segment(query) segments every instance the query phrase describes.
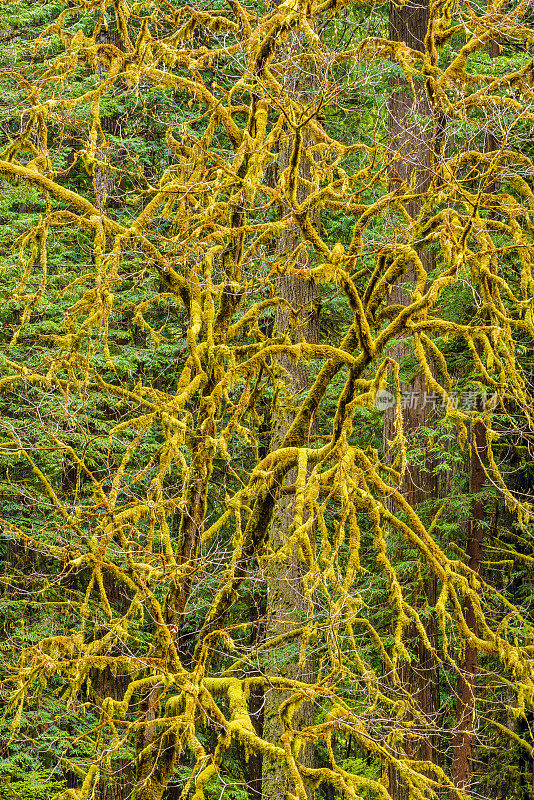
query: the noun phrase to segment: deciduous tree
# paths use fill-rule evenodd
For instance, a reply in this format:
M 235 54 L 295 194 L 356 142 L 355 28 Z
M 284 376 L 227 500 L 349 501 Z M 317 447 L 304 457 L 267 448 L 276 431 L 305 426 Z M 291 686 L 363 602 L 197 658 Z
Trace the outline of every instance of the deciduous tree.
M 429 11 L 426 52 L 383 37 L 363 36 L 343 47 L 343 16 L 360 25 L 359 8 L 326 0 L 302 4 L 288 0 L 264 12 L 230 0 L 227 7 L 87 1 L 67 4 L 37 40 L 34 61 L 14 76 L 20 91 L 0 156 L 0 173 L 7 186 L 30 189 L 40 211 L 15 241 L 17 258 L 5 266 L 4 289 L 14 311 L 3 352 L 1 386 L 6 407 L 24 409 L 25 424 L 6 413 L 1 445 L 10 504 L 3 513 L 3 533 L 43 558 L 36 598 L 53 609 L 61 585 L 63 610 L 46 636 L 37 634 L 10 667 L 12 736 L 34 738 L 22 719 L 45 692 L 76 717 L 78 730 L 66 721 L 62 733 L 84 756 L 58 758 L 79 779 L 61 797 L 85 800 L 125 747 L 135 750 L 134 800 L 160 800 L 175 780 L 197 800 L 241 779 L 232 772 L 236 751 L 280 763 L 288 775 L 288 796 L 304 800 L 308 791 L 388 798 L 387 776 L 394 769 L 410 798 L 432 797 L 451 785 L 448 767 L 417 757 L 408 744 L 424 720 L 400 676 L 414 629 L 438 664 L 457 675 L 466 646 L 474 647 L 514 693 L 517 714 L 532 703 L 534 682 L 530 617 L 435 536 L 446 507 L 426 521 L 402 491 L 407 462 L 399 362 L 387 350 L 403 336 L 424 379 L 465 444 L 468 425 L 484 425 L 487 475 L 527 532 L 531 508 L 508 488 L 493 442 L 505 428 L 529 444 L 532 402 L 523 356 L 532 335 L 532 163 L 523 148 L 524 125 L 532 119 L 532 60 L 508 57 L 482 74 L 474 65 L 490 39 L 532 41 L 523 3 L 477 9 L 438 2 Z M 359 138 L 335 122 L 347 95 L 380 86 L 386 68 L 424 86 L 429 107 L 449 120 L 453 148 L 443 145 L 423 186 L 402 177 L 391 186 L 385 115 L 378 104 Z M 306 616 L 266 642 L 251 634 L 250 595 L 269 569 L 298 553 Z M 161 140 L 158 160 L 145 159 L 135 130 L 106 149 L 102 118 L 126 92 L 151 113 Z M 293 278 L 321 285 L 325 319 L 334 308 L 337 322 L 319 343 L 297 335 L 302 309 L 280 290 L 280 280 Z M 397 565 L 400 541 L 436 580 L 439 636 L 435 643 Z M 281 693 L 279 742 L 270 741 L 251 723 L 250 691 L 268 688 Z M 383 458 L 376 444 L 376 400 L 391 378 L 395 397 L 394 460 Z M 291 67 L 321 76 L 311 98 L 288 91 L 283 46 L 291 35 L 302 42 Z M 464 390 L 491 391 L 498 409 L 453 406 L 455 355 L 469 365 Z M 315 661 L 314 683 L 270 670 L 273 649 Z M 499 151 L 486 153 L 478 121 L 483 108 L 500 109 L 504 129 Z M 113 208 L 94 201 L 96 170 L 115 170 Z M 284 497 L 295 501 L 288 535 L 277 541 L 269 532 Z M 281 368 L 284 361 L 306 364 L 310 381 L 291 388 Z M 485 312 L 467 320 L 457 313 L 458 292 L 466 290 Z M 370 769 L 353 769 L 340 754 L 345 742 L 370 761 Z M 106 697 L 97 692 L 94 674 L 108 670 L 120 677 Z M 287 165 L 272 181 L 272 165 L 289 134 L 292 142 Z M 289 422 L 278 438 L 265 432 L 265 422 L 285 412 Z M 388 303 L 391 287 L 408 278 L 404 303 Z M 311 743 L 323 753 L 321 765 L 309 766 L 302 755 Z M 118 40 L 104 42 L 100 33 L 113 16 Z M 68 248 L 76 272 L 66 281 L 62 254 Z M 294 330 L 270 325 L 273 315 L 285 313 Z M 318 709 L 314 720 L 298 718 L 304 703 Z M 294 233 L 283 252 L 275 246 L 290 226 Z M 68 487 L 62 479 L 65 458 L 74 468 Z M 389 613 L 384 636 L 379 597 Z M 51 301 L 66 304 L 61 322 Z M 31 518 L 12 510 L 32 504 Z M 422 254 L 436 253 L 431 271 Z

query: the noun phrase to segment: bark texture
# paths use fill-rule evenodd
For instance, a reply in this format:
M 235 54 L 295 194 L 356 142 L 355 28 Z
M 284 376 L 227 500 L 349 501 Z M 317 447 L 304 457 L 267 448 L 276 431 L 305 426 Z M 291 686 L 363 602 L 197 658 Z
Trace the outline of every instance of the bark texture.
M 434 124 L 431 110 L 422 84 L 416 83 L 414 93 L 400 77 L 389 101 L 389 147 L 391 155 L 389 178 L 391 189 L 397 185 L 412 186 L 415 193 L 426 193 L 431 182 L 431 171 L 435 142 Z M 401 690 L 413 709 L 405 718 L 411 734 L 403 740 L 402 746 L 408 757 L 439 764 L 439 735 L 437 731 L 440 701 L 439 692 L 439 667 L 434 654 L 424 643 L 414 625 L 409 625 L 405 635 L 405 642 L 412 660 L 401 665 Z M 423 504 L 436 499 L 443 487 L 439 486 L 434 468 L 435 464 L 428 445 L 418 436 L 418 455 L 414 463 L 409 463 L 403 479 L 403 492 L 408 502 L 424 516 Z M 429 19 L 429 4 L 425 1 L 400 5 L 391 0 L 389 7 L 389 38 L 422 52 Z M 424 375 L 419 371 L 409 382 L 400 385 L 405 397 L 403 412 L 403 429 L 410 444 L 422 427 L 430 427 L 434 424 L 435 412 Z M 412 580 L 410 603 L 416 607 L 433 609 L 437 598 L 437 583 L 435 577 L 425 577 L 423 567 L 423 578 Z M 389 303 L 393 305 L 408 305 L 418 277 L 415 265 L 410 265 L 391 288 Z M 389 771 L 389 791 L 394 800 L 408 800 L 408 791 L 393 766 Z M 386 453 L 396 430 L 394 408 L 386 410 L 384 417 L 384 446 Z M 413 353 L 413 343 L 407 340 L 397 342 L 390 354 L 400 363 Z M 436 649 L 438 639 L 437 620 L 431 611 L 424 617 L 429 643 Z M 426 249 L 417 253 L 427 274 L 431 271 L 435 262 L 433 254 Z M 414 224 L 421 209 L 421 203 L 417 198 L 404 206 Z
M 303 580 L 308 567 L 300 560 L 298 550 L 294 549 L 289 558 L 267 565 L 267 614 L 266 633 L 267 641 L 298 629 L 305 623 L 309 610 L 303 587 Z M 319 321 L 320 289 L 313 281 L 300 279 L 294 276 L 281 276 L 278 292 L 288 305 L 281 308 L 276 317 L 276 328 L 280 333 L 289 332 L 293 341 L 307 341 L 316 344 L 319 340 Z M 299 666 L 300 638 L 294 638 L 272 650 L 270 672 L 273 676 L 285 676 L 313 683 L 315 669 L 312 659 L 307 657 L 305 663 Z M 267 740 L 279 745 L 283 727 L 280 717 L 280 706 L 289 694 L 272 687 L 264 694 L 263 735 Z M 288 779 L 278 763 L 264 759 L 262 770 L 262 800 L 279 800 L 288 793 Z M 309 386 L 310 378 L 306 365 L 283 356 L 279 362 L 284 371 L 288 399 L 298 405 L 298 396 Z M 276 550 L 287 541 L 294 515 L 294 500 L 283 497 L 279 502 L 270 537 L 271 549 Z M 279 243 L 280 252 L 292 253 L 301 241 L 301 234 L 294 221 L 290 221 Z M 289 403 L 274 422 L 274 437 L 280 444 L 294 417 L 294 409 Z M 297 729 L 312 725 L 314 718 L 314 707 L 306 702 L 293 717 L 292 724 Z M 309 180 L 312 165 L 303 152 L 299 165 L 300 184 L 297 191 L 297 200 L 302 203 L 306 195 L 304 180 Z M 294 138 L 288 133 L 285 147 L 281 148 L 279 163 L 282 168 L 288 164 Z M 300 759 L 305 766 L 314 766 L 313 745 L 306 744 Z M 302 249 L 297 256 L 297 264 L 305 265 L 308 256 Z M 286 477 L 286 484 L 293 484 L 297 473 L 293 469 Z M 281 212 L 287 214 L 289 210 L 285 207 Z M 318 224 L 317 216 L 311 222 Z
M 124 758 L 114 758 L 110 767 L 102 771 L 96 794 L 97 800 L 124 800 L 130 797 L 132 790 L 132 783 L 133 773 L 131 760 Z M 91 679 L 91 690 L 102 699 L 110 697 L 114 700 L 121 700 L 123 696 L 129 681 L 129 674 L 115 674 L 107 667 L 102 670 L 94 670 Z
M 478 650 L 467 640 L 465 647 L 457 687 L 456 721 L 453 748 L 452 777 L 454 786 L 469 792 L 472 773 L 474 725 L 476 706 L 476 688 L 478 665 Z M 484 466 L 487 458 L 487 440 L 486 428 L 483 422 L 472 424 L 471 441 L 469 487 L 470 496 L 474 497 L 471 504 L 467 535 L 466 550 L 469 566 L 476 575 L 480 574 L 482 562 L 484 541 L 484 523 L 486 519 L 486 511 L 479 497 L 483 487 L 485 478 Z M 499 140 L 497 134 L 497 119 L 490 114 L 485 135 L 484 148 L 487 153 L 499 150 Z M 464 605 L 464 615 L 469 629 L 478 636 L 478 625 L 472 604 L 468 598 Z M 492 40 L 489 46 L 489 54 L 492 59 L 499 55 L 498 41 Z M 496 179 L 492 177 L 485 191 L 494 192 L 498 189 Z M 456 800 L 457 794 L 452 792 L 452 800 Z
M 478 667 L 478 651 L 468 639 L 464 646 L 464 653 L 457 685 L 456 730 L 453 742 L 453 755 L 452 774 L 454 786 L 468 791 L 471 779 L 474 724 L 476 696 L 476 682 Z M 485 424 L 481 422 L 473 424 L 471 448 L 470 473 L 470 493 L 474 498 L 471 505 L 471 511 L 468 529 L 466 551 L 469 558 L 468 565 L 476 575 L 480 574 L 483 553 L 484 523 L 486 516 L 484 505 L 480 498 L 485 479 L 484 464 L 487 449 Z M 478 624 L 471 601 L 466 599 L 463 611 L 467 625 L 474 635 L 478 635 Z M 456 800 L 458 794 L 452 793 L 452 800 Z

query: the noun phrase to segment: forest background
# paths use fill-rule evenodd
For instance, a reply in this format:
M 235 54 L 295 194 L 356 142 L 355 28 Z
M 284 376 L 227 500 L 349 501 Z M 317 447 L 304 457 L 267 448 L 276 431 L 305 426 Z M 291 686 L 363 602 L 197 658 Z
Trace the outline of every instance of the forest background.
M 534 794 L 533 505 L 533 213 L 534 11 L 531 0 L 359 3 L 330 0 L 155 2 L 53 0 L 49 3 L 3 2 L 0 26 L 1 430 L 2 684 L 0 797 L 123 800 L 249 800 L 483 798 L 531 798 Z

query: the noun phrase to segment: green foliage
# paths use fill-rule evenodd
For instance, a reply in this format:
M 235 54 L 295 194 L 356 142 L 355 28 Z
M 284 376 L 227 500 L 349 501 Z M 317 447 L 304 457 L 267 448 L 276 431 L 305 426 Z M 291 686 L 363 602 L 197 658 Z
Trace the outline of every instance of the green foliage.
M 167 787 L 199 800 L 247 800 L 247 759 L 253 754 L 285 765 L 292 797 L 304 798 L 301 779 L 309 780 L 302 739 L 313 740 L 322 797 L 384 797 L 386 776 L 397 769 L 413 798 L 451 791 L 451 742 L 458 726 L 456 690 L 474 631 L 468 604 L 475 608 L 481 701 L 475 773 L 487 794 L 529 797 L 517 734 L 530 746 L 531 732 L 508 720 L 510 709 L 526 719 L 533 704 L 532 639 L 532 299 L 533 195 L 531 66 L 517 43 L 533 39 L 517 8 L 481 9 L 431 7 L 439 52 L 421 54 L 388 39 L 386 7 L 349 4 L 253 4 L 198 3 L 192 6 L 90 2 L 4 3 L 0 23 L 2 154 L 0 309 L 0 471 L 4 705 L 0 797 L 48 798 L 74 784 L 68 799 L 89 800 L 112 774 L 135 800 L 159 800 Z M 392 179 L 392 162 L 417 163 L 414 140 L 392 152 L 392 103 L 421 92 L 424 78 L 431 115 L 413 105 L 408 116 L 433 156 L 424 189 L 411 179 Z M 282 738 L 270 738 L 252 725 L 251 696 L 274 689 L 279 695 Z M 425 717 L 416 665 L 426 647 L 440 677 L 439 724 Z M 490 454 L 483 488 L 469 491 L 473 428 L 482 421 Z M 483 506 L 484 562 L 471 570 L 465 540 L 474 506 Z M 402 405 L 402 388 L 418 382 L 440 397 L 432 415 Z M 465 392 L 495 394 L 498 406 L 454 408 L 454 397 Z M 425 764 L 418 750 L 427 735 L 439 735 L 442 766 Z M 385 412 L 377 408 L 377 392 L 389 387 L 401 406 Z M 483 152 L 498 110 L 500 150 Z M 503 38 L 502 52 L 491 60 L 484 49 L 490 36 Z M 306 326 L 320 315 L 319 342 L 306 341 Z M 312 703 L 320 713 L 305 726 L 299 711 Z M 290 565 L 294 572 L 272 592 L 272 579 Z M 411 502 L 415 475 L 429 497 Z M 314 302 L 302 301 L 301 286 L 314 287 Z M 403 286 L 401 311 L 391 298 Z M 271 642 L 273 617 L 281 634 Z M 293 279 L 293 296 L 280 288 Z M 434 580 L 436 599 L 424 586 Z
M 0 759 L 0 799 L 5 800 L 49 800 L 54 795 L 66 789 L 66 782 L 51 776 L 50 772 L 38 766 L 38 762 L 27 753 L 19 753 L 9 759 Z

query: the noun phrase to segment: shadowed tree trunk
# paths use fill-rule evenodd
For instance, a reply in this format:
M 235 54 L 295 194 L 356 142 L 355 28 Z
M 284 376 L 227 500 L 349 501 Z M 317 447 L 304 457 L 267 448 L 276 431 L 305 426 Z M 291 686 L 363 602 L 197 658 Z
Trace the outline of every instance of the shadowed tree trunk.
M 414 194 L 427 191 L 431 181 L 431 171 L 435 140 L 434 122 L 423 85 L 416 82 L 413 93 L 403 78 L 397 78 L 398 89 L 393 90 L 389 103 L 389 143 L 390 157 L 389 176 L 390 186 L 412 187 Z M 414 625 L 409 625 L 405 635 L 405 643 L 413 659 L 401 665 L 402 690 L 418 712 L 415 717 L 409 712 L 406 721 L 411 727 L 411 735 L 404 740 L 403 749 L 409 757 L 439 764 L 439 736 L 436 729 L 439 715 L 439 667 L 434 654 L 425 645 Z M 401 5 L 391 0 L 389 7 L 389 38 L 422 52 L 429 19 L 429 5 L 425 0 Z M 403 480 L 403 491 L 408 502 L 424 515 L 421 504 L 437 499 L 440 492 L 434 468 L 435 464 L 425 441 L 418 435 L 417 440 L 418 451 L 417 464 L 409 463 Z M 435 416 L 432 399 L 423 374 L 419 371 L 409 383 L 402 383 L 404 436 L 411 442 L 423 426 L 433 427 Z M 410 265 L 392 287 L 389 299 L 389 305 L 408 305 L 418 277 L 415 265 Z M 437 599 L 436 577 L 425 577 L 412 581 L 412 605 L 432 609 Z M 389 790 L 393 800 L 407 800 L 408 792 L 395 769 L 389 768 Z M 395 434 L 395 410 L 391 407 L 384 414 L 384 445 L 386 452 Z M 424 618 L 428 638 L 432 647 L 437 648 L 438 636 L 436 616 L 432 612 Z M 401 364 L 404 358 L 413 354 L 413 343 L 399 341 L 390 354 Z M 426 273 L 430 273 L 435 264 L 434 253 L 424 249 L 418 254 Z M 404 205 L 414 225 L 421 208 L 421 201 L 414 199 Z
M 124 800 L 131 796 L 133 772 L 130 758 L 114 758 L 109 768 L 102 770 L 96 795 L 97 800 Z M 91 688 L 94 693 L 102 698 L 110 697 L 114 700 L 121 700 L 129 681 L 129 675 L 114 674 L 108 666 L 102 670 L 93 670 L 91 678 Z
M 267 567 L 268 594 L 266 636 L 268 640 L 298 629 L 305 624 L 308 614 L 308 605 L 303 588 L 303 580 L 308 568 L 300 559 L 297 549 L 294 549 L 290 557 L 281 562 L 277 561 Z M 303 281 L 290 276 L 281 278 L 281 293 L 294 309 L 299 309 L 296 319 L 298 330 L 294 338 L 311 342 L 318 342 L 319 324 L 317 307 L 318 289 L 312 281 Z M 315 669 L 308 657 L 303 667 L 299 667 L 300 637 L 272 650 L 269 673 L 312 682 Z M 268 740 L 278 744 L 283 730 L 279 715 L 280 703 L 289 696 L 272 687 L 265 692 L 263 736 Z M 287 794 L 286 778 L 277 762 L 263 760 L 262 800 L 279 800 Z M 271 545 L 275 550 L 284 544 L 289 534 L 294 515 L 294 500 L 282 497 L 272 526 Z M 287 373 L 288 390 L 292 394 L 297 394 L 309 384 L 306 367 L 286 359 L 280 360 Z M 306 702 L 293 719 L 293 726 L 297 728 L 312 724 L 314 716 L 313 706 Z M 277 421 L 275 436 L 281 441 L 288 429 L 292 416 L 289 409 L 285 417 Z M 308 766 L 313 766 L 313 747 L 306 745 L 307 753 L 300 760 Z M 277 327 L 280 331 L 285 328 L 287 313 L 278 314 Z M 296 476 L 294 470 L 287 475 L 286 483 L 293 484 Z M 286 246 L 290 246 L 290 240 L 295 234 L 290 229 L 285 236 Z
M 476 710 L 476 686 L 478 666 L 478 650 L 466 641 L 457 687 L 456 721 L 453 745 L 452 778 L 455 787 L 468 791 L 471 783 L 472 767 L 474 722 Z M 469 486 L 470 495 L 475 497 L 471 504 L 467 534 L 466 551 L 469 566 L 478 576 L 480 572 L 483 554 L 484 524 L 486 517 L 484 506 L 478 497 L 482 490 L 485 478 L 484 467 L 487 452 L 486 429 L 483 422 L 476 422 L 472 427 Z M 495 128 L 498 121 L 490 116 L 485 136 L 484 147 L 486 152 L 498 151 L 500 145 Z M 471 602 L 467 600 L 464 606 L 464 613 L 467 625 L 478 636 L 478 625 Z M 496 58 L 499 54 L 498 41 L 492 40 L 489 46 L 490 59 Z M 497 188 L 496 180 L 492 178 L 484 191 L 493 193 Z M 457 795 L 454 791 L 451 795 L 452 800 L 456 800 Z
M 268 593 L 267 623 L 266 630 L 267 641 L 300 628 L 306 623 L 309 610 L 303 587 L 303 580 L 308 568 L 301 560 L 296 547 L 288 558 L 269 565 L 267 569 Z M 318 341 L 318 315 L 313 306 L 317 296 L 316 288 L 311 282 L 284 278 L 283 294 L 291 303 L 294 308 L 302 306 L 301 321 L 306 316 L 309 320 L 302 327 L 302 337 L 311 342 Z M 313 683 L 315 668 L 309 656 L 303 666 L 299 666 L 300 636 L 272 649 L 269 674 L 289 677 Z M 287 692 L 281 692 L 273 687 L 265 692 L 263 735 L 269 741 L 279 744 L 283 728 L 279 715 L 280 703 L 288 697 Z M 263 768 L 262 800 L 279 800 L 287 793 L 286 778 L 277 762 L 271 762 L 264 759 Z M 283 545 L 289 535 L 294 515 L 294 501 L 282 497 L 273 524 L 271 538 L 271 547 L 276 549 Z M 284 364 L 292 392 L 297 392 L 307 385 L 306 369 L 299 365 L 289 362 Z M 310 703 L 305 703 L 293 717 L 293 727 L 298 728 L 313 724 L 314 710 Z M 313 747 L 306 744 L 306 751 L 301 761 L 307 766 L 313 766 Z M 276 435 L 282 440 L 291 419 L 280 420 Z M 296 475 L 292 470 L 285 479 L 288 484 L 294 483 Z
M 308 568 L 301 560 L 296 547 L 286 560 L 270 563 L 267 567 L 267 610 L 266 641 L 300 628 L 307 621 L 309 610 L 303 587 L 303 580 Z M 320 288 L 311 280 L 302 280 L 290 274 L 279 278 L 279 294 L 288 303 L 278 311 L 275 324 L 279 332 L 289 331 L 293 342 L 304 341 L 315 343 L 319 342 L 319 320 Z M 298 637 L 272 649 L 268 673 L 274 676 L 285 676 L 313 683 L 315 669 L 312 660 L 307 656 L 304 665 L 299 666 L 301 637 Z M 265 692 L 263 735 L 269 741 L 279 745 L 283 729 L 279 714 L 280 706 L 289 694 L 272 687 Z M 286 796 L 288 787 L 287 777 L 278 763 L 264 759 L 262 771 L 262 800 L 279 800 Z M 281 497 L 272 526 L 270 540 L 272 549 L 276 550 L 287 541 L 294 516 L 294 499 Z M 299 394 L 309 386 L 310 378 L 306 365 L 287 357 L 280 357 L 279 362 L 284 371 L 288 398 L 294 398 L 297 405 Z M 292 253 L 301 241 L 301 232 L 294 221 L 289 222 L 277 246 L 281 253 Z M 305 128 L 303 134 L 303 153 L 300 160 L 297 199 L 302 203 L 307 193 L 303 182 L 311 177 L 312 165 L 304 153 L 307 139 Z M 293 408 L 287 407 L 274 421 L 274 438 L 281 443 L 294 417 Z M 314 722 L 314 710 L 311 703 L 304 703 L 292 719 L 293 728 L 299 729 Z M 312 91 L 313 77 L 309 74 L 301 76 L 295 70 L 293 93 L 302 99 Z M 293 137 L 288 130 L 286 141 L 280 143 L 279 166 L 283 169 L 288 165 L 293 145 Z M 314 766 L 313 745 L 306 744 L 299 760 L 308 767 Z M 301 249 L 296 258 L 296 266 L 306 266 L 307 252 Z M 286 477 L 286 484 L 295 483 L 296 471 L 292 470 Z M 287 58 L 291 57 L 292 46 L 299 47 L 295 40 L 286 50 Z M 315 214 L 311 220 L 314 225 L 319 222 Z M 284 207 L 281 212 L 285 214 L 290 210 Z
M 116 134 L 120 116 L 116 113 L 101 116 L 100 121 L 101 132 L 97 134 L 96 150 L 95 155 L 96 163 L 94 168 L 93 181 L 96 205 L 103 214 L 107 210 L 110 198 L 116 188 L 116 173 L 102 163 L 106 161 L 106 149 L 108 145 L 104 140 L 102 134 Z M 115 18 L 113 18 L 108 27 L 102 30 L 97 39 L 97 44 L 112 45 L 120 50 L 124 49 L 120 40 Z M 96 71 L 99 76 L 104 77 L 102 67 Z

